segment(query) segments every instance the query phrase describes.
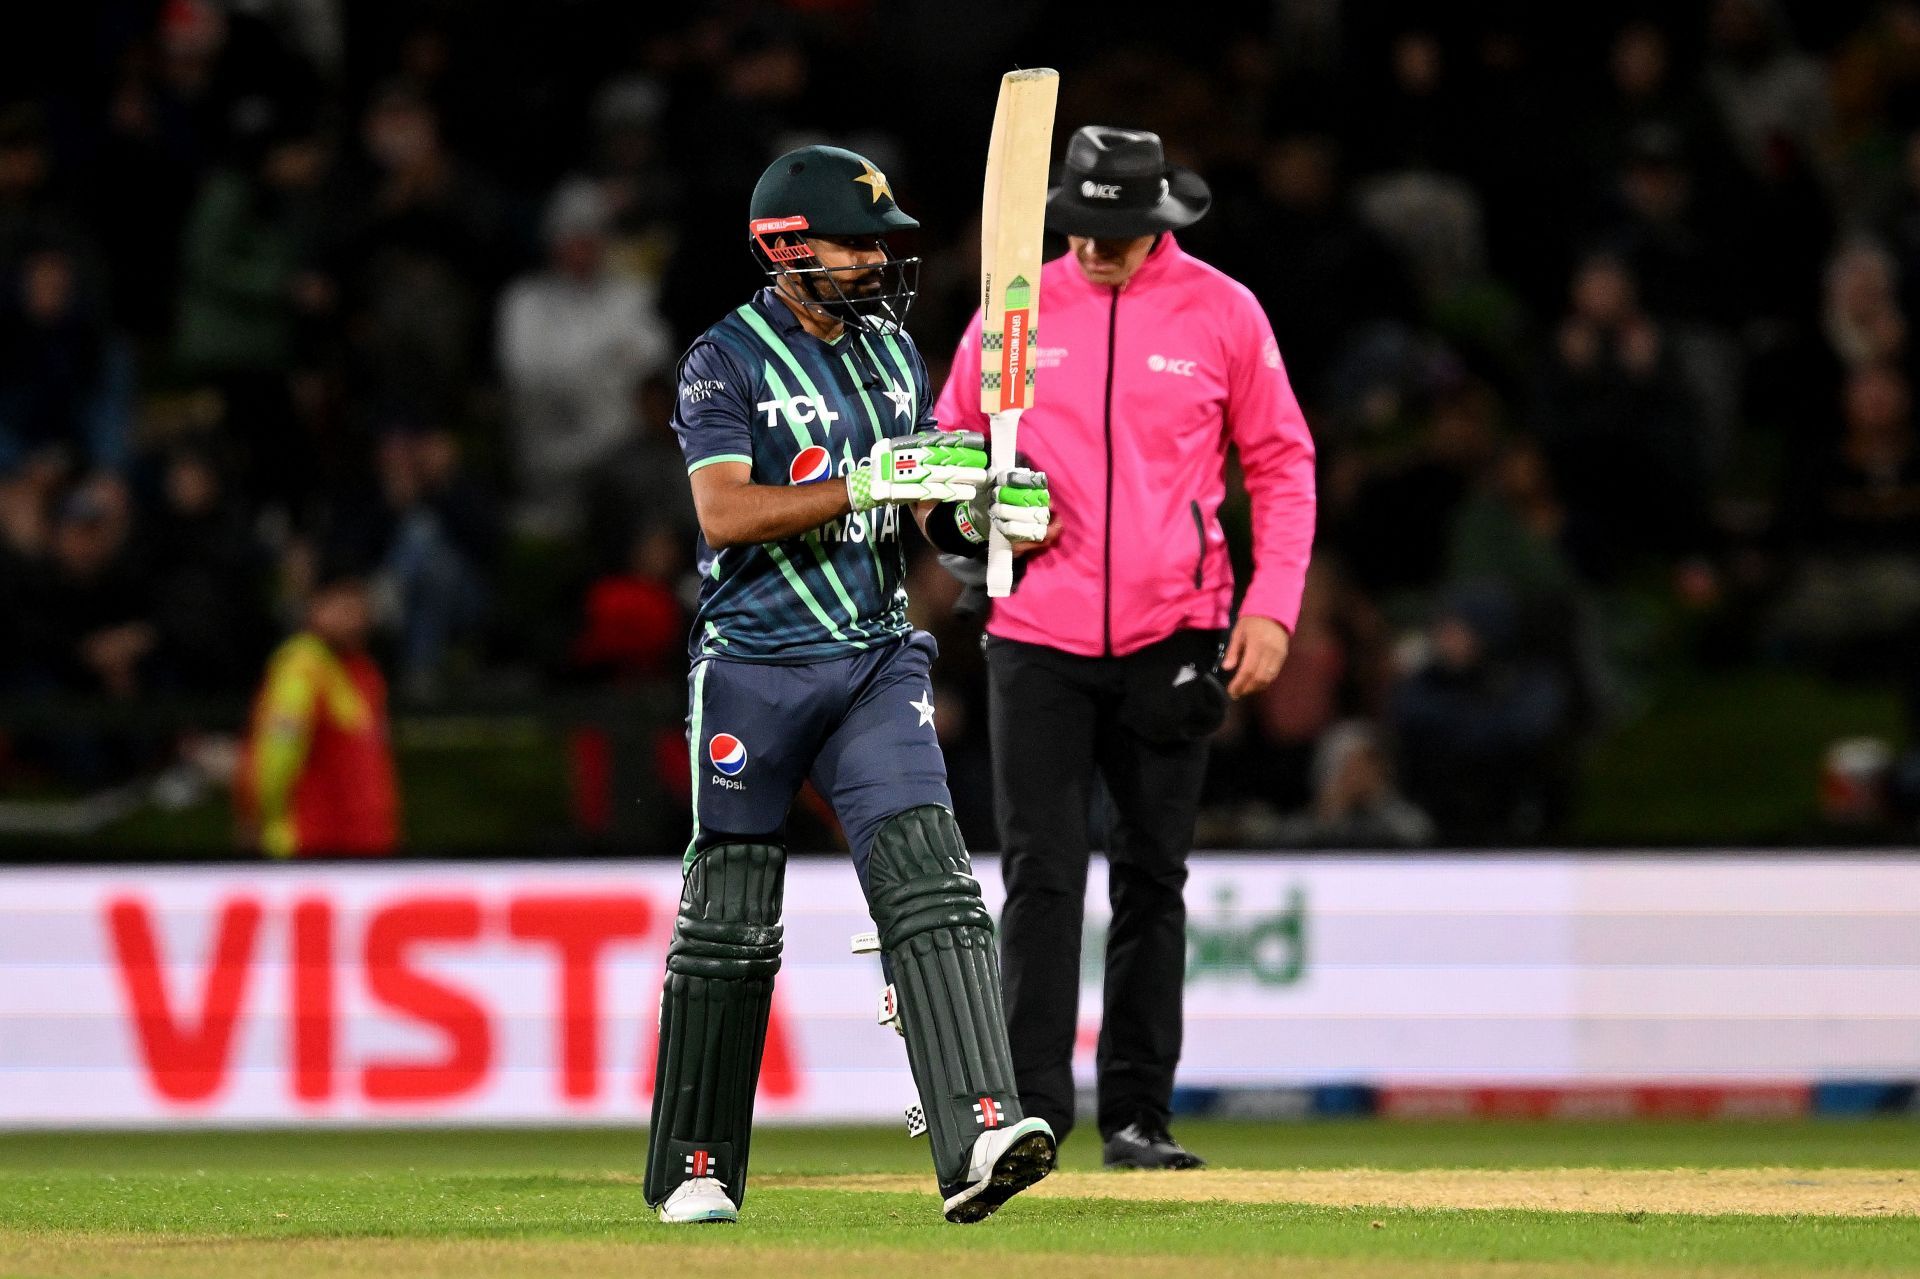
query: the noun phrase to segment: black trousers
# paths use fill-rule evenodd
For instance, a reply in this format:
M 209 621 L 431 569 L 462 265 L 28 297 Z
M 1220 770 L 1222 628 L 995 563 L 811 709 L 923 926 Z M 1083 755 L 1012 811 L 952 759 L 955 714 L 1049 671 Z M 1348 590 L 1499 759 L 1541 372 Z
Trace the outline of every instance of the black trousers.
M 1108 852 L 1111 919 L 1106 941 L 1103 1015 L 1097 1050 L 1099 1128 L 1106 1137 L 1138 1120 L 1166 1124 L 1181 1045 L 1186 936 L 1183 890 L 1207 755 L 1206 739 L 1165 744 L 1143 739 L 1123 722 L 1127 668 L 1137 658 L 1085 658 L 1030 644 L 991 638 L 987 644 L 995 800 L 1007 897 L 1001 928 L 1002 968 L 1010 1044 L 1025 1113 L 1045 1119 L 1063 1139 L 1073 1125 L 1075 1093 L 1071 1066 L 1077 1030 L 1085 892 L 1090 856 L 1088 814 L 1097 769 L 1114 802 Z

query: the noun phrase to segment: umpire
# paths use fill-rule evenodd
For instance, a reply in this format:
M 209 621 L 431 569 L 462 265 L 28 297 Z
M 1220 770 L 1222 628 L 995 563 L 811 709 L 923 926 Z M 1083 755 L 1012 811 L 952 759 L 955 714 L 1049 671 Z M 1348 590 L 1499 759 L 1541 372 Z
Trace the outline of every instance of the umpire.
M 1044 391 L 1021 423 L 1020 450 L 1048 475 L 1058 527 L 1046 548 L 1028 557 L 1016 592 L 995 604 L 987 626 L 993 774 L 1007 898 L 1002 927 L 1004 993 L 1021 1104 L 1063 1138 L 1072 1126 L 1083 910 L 1090 853 L 1088 814 L 1097 771 L 1112 799 L 1104 1013 L 1097 1046 L 1098 1120 L 1108 1167 L 1190 1168 L 1203 1164 L 1168 1133 L 1172 1087 L 1180 1053 L 1186 941 L 1183 891 L 1210 735 L 1222 722 L 1228 701 L 1264 690 L 1284 664 L 1302 593 L 1315 515 L 1314 449 L 1266 317 L 1250 290 L 1182 251 L 1171 232 L 1203 217 L 1212 197 L 1199 175 L 1168 163 L 1154 133 L 1091 125 L 1070 139 L 1061 182 L 1048 195 L 1048 227 L 1069 237 L 1070 253 L 1044 265 L 1036 354 Z M 1225 494 L 1228 444 L 1236 447 L 1252 502 L 1255 568 L 1234 622 L 1234 578 L 1217 512 Z M 986 429 L 979 400 L 979 316 L 960 345 L 935 415 L 946 429 Z

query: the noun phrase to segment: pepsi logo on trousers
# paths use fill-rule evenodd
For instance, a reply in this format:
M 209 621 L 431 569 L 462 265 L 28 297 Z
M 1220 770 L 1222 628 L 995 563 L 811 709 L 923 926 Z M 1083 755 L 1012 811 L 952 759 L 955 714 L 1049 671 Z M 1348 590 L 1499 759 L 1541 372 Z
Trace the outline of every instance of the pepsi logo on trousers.
M 730 777 L 738 775 L 744 768 L 747 761 L 747 749 L 741 740 L 731 734 L 719 733 L 710 738 L 708 750 L 711 763 L 722 774 Z

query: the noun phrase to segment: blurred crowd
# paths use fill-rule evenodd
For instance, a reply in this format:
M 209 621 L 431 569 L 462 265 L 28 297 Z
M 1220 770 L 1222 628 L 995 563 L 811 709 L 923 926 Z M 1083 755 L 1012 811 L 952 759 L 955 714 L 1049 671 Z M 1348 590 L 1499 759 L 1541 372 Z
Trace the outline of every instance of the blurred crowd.
M 244 700 L 319 582 L 363 580 L 377 618 L 375 651 L 403 705 L 449 704 L 476 690 L 601 689 L 680 677 L 691 588 L 692 510 L 669 418 L 677 352 L 759 282 L 744 245 L 745 196 L 772 155 L 823 138 L 870 154 L 921 222 L 922 292 L 910 322 L 938 378 L 973 304 L 980 164 L 996 73 L 1018 62 L 1062 68 L 1061 130 L 1093 122 L 1152 128 L 1216 190 L 1214 212 L 1180 239 L 1259 294 L 1321 448 L 1322 526 L 1304 612 L 1282 680 L 1236 710 L 1218 742 L 1200 844 L 1378 845 L 1551 839 L 1570 817 L 1586 748 L 1639 710 L 1653 665 L 1783 663 L 1920 684 L 1920 456 L 1911 383 L 1920 366 L 1920 0 L 1818 6 L 1751 0 L 1605 6 L 1228 4 L 1182 15 L 1120 3 L 1090 32 L 1067 5 L 812 0 L 662 7 L 610 1 L 111 0 L 16 18 L 0 59 L 0 698 Z M 957 586 L 916 547 L 915 620 L 942 638 L 938 718 L 964 826 L 992 843 L 976 620 L 954 615 Z M 164 763 L 174 735 L 18 732 L 0 742 L 8 782 L 100 785 Z

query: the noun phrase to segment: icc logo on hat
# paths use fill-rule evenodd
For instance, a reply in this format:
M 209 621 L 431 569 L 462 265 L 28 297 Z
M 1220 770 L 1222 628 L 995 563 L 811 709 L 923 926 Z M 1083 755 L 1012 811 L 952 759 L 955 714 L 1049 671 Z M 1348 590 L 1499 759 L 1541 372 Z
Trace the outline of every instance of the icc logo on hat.
M 736 776 L 743 770 L 747 760 L 747 749 L 741 740 L 731 734 L 719 733 L 710 738 L 708 749 L 710 760 L 716 770 L 728 777 Z
M 790 465 L 790 482 L 794 484 L 804 484 L 825 478 L 829 472 L 831 461 L 828 451 L 819 445 L 813 445 L 802 449 L 795 457 Z

